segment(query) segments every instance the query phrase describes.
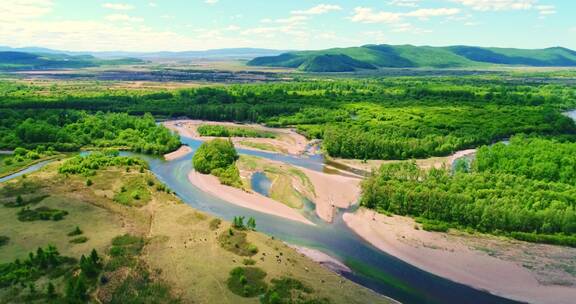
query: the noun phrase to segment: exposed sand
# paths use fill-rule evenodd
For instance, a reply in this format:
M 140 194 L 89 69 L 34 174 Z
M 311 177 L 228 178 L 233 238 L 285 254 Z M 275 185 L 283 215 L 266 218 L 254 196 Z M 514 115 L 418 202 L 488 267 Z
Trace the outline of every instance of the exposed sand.
M 289 207 L 279 202 L 273 200 L 257 193 L 249 193 L 239 189 L 223 185 L 219 181 L 215 176 L 207 175 L 203 175 L 197 172 L 191 171 L 188 176 L 191 183 L 202 190 L 228 202 L 235 204 L 242 207 L 273 215 L 300 222 L 305 224 L 314 225 L 296 210 Z
M 219 125 L 231 127 L 237 127 L 250 128 L 270 132 L 277 134 L 277 138 L 255 138 L 233 137 L 232 140 L 236 146 L 246 149 L 290 154 L 295 155 L 299 155 L 305 153 L 308 146 L 309 142 L 305 137 L 297 133 L 293 129 L 270 128 L 261 125 L 253 124 L 239 124 L 227 122 L 219 122 L 196 120 L 179 120 L 175 121 L 170 121 L 163 123 L 166 127 L 187 137 L 200 140 L 211 140 L 215 137 L 202 137 L 197 131 L 198 127 L 202 125 Z M 270 150 L 257 148 L 260 146 L 267 146 L 271 148 Z M 249 145 L 245 143 L 251 143 L 254 145 Z
M 325 221 L 332 222 L 337 208 L 348 208 L 359 200 L 361 194 L 360 179 L 337 175 L 331 175 L 303 168 L 297 168 L 307 175 L 314 187 L 316 196 L 310 199 L 316 204 L 316 212 L 319 217 Z
M 301 254 L 318 263 L 335 272 L 339 273 L 346 272 L 350 273 L 352 270 L 344 264 L 335 258 L 318 250 L 313 249 L 305 247 L 293 246 L 288 245 Z
M 525 268 L 520 264 L 490 256 L 484 252 L 472 249 L 462 242 L 458 242 L 444 233 L 434 233 L 414 229 L 415 223 L 411 218 L 394 216 L 388 217 L 366 209 L 361 209 L 354 213 L 346 213 L 343 217 L 346 224 L 360 236 L 381 250 L 419 268 L 448 279 L 512 299 L 533 303 L 543 303 L 566 304 L 573 303 L 576 298 L 576 288 L 560 286 L 546 286 L 538 282 L 534 273 Z
M 449 156 L 443 157 L 432 157 L 424 159 L 415 159 L 416 164 L 422 169 L 441 168 L 444 166 L 450 166 L 456 159 L 474 154 L 476 153 L 476 149 L 465 150 L 459 151 Z M 340 164 L 351 168 L 368 172 L 379 169 L 381 165 L 407 161 L 411 160 L 369 160 L 365 161 L 353 159 L 331 158 L 330 160 L 337 165 Z
M 179 149 L 175 151 L 164 155 L 165 160 L 170 161 L 181 158 L 188 154 L 192 152 L 192 148 L 188 146 L 182 145 Z

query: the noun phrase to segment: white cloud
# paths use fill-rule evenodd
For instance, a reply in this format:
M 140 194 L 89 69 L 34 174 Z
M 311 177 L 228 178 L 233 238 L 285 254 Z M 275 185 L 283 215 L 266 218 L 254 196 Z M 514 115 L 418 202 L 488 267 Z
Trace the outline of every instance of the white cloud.
M 431 17 L 448 16 L 453 16 L 459 14 L 461 10 L 454 8 L 445 8 L 423 9 L 414 10 L 406 13 L 388 12 L 384 11 L 376 12 L 373 9 L 364 7 L 356 7 L 353 16 L 349 18 L 354 22 L 365 23 L 399 23 L 405 18 L 413 17 L 422 19 L 426 19 Z
M 391 5 L 403 7 L 418 7 L 419 5 L 420 0 L 393 0 L 387 3 L 390 5 Z
M 460 9 L 454 8 L 438 8 L 434 9 L 420 9 L 403 14 L 405 16 L 421 18 L 426 18 L 442 16 L 452 16 L 456 15 L 460 13 Z
M 353 22 L 368 23 L 391 23 L 401 21 L 402 13 L 384 12 L 385 11 L 379 12 L 374 12 L 374 10 L 370 8 L 362 7 L 357 7 L 354 11 L 354 15 L 350 18 Z
M 343 9 L 339 5 L 321 4 L 306 10 L 302 10 L 292 11 L 292 14 L 297 15 L 319 15 L 327 13 L 333 11 L 339 11 Z
M 556 8 L 554 5 L 539 5 L 535 7 L 538 12 L 540 18 L 545 18 L 546 16 L 553 15 L 557 13 Z
M 430 30 L 419 28 L 410 23 L 400 23 L 398 24 L 394 24 L 392 28 L 392 32 L 408 33 L 417 34 L 421 34 L 433 32 Z
M 43 16 L 51 12 L 53 7 L 53 0 L 0 0 L 0 21 L 13 21 L 17 22 L 22 20 L 35 18 Z
M 220 1 L 218 0 L 205 0 L 204 2 L 207 4 L 212 5 L 216 4 Z
M 141 22 L 144 20 L 143 19 L 138 17 L 134 17 L 124 14 L 110 14 L 112 15 L 108 15 L 104 18 L 108 21 L 115 22 Z
M 149 2 L 148 5 L 150 7 L 157 7 L 158 6 L 156 2 Z
M 275 23 L 282 24 L 297 25 L 301 25 L 305 23 L 309 18 L 305 16 L 292 16 L 287 18 L 273 19 L 264 19 L 260 21 L 263 23 Z
M 472 8 L 472 9 L 480 11 L 493 11 L 516 10 L 527 10 L 532 8 L 537 1 L 538 0 L 451 0 L 453 1 Z
M 102 6 L 102 7 L 113 10 L 131 10 L 135 8 L 132 5 L 120 3 L 104 3 Z

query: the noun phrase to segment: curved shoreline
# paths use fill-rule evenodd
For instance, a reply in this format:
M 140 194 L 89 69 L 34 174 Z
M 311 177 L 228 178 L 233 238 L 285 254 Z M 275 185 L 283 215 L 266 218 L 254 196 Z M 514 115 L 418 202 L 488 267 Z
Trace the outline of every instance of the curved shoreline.
M 343 218 L 344 222 L 353 232 L 378 249 L 423 270 L 455 282 L 462 284 L 500 296 L 520 301 L 532 303 L 559 304 L 571 304 L 576 298 L 576 288 L 560 286 L 548 286 L 540 284 L 531 272 L 517 263 L 500 259 L 470 248 L 464 244 L 450 242 L 444 234 L 414 229 L 414 220 L 396 216 L 390 217 L 362 208 L 355 213 L 344 213 Z
M 235 145 L 244 149 L 263 152 L 284 154 L 291 155 L 301 155 L 306 152 L 309 141 L 303 136 L 290 129 L 284 128 L 272 128 L 256 124 L 240 124 L 229 122 L 220 122 L 200 120 L 173 120 L 163 122 L 163 125 L 167 128 L 178 133 L 183 136 L 197 140 L 210 140 L 218 137 L 208 137 L 202 136 L 197 132 L 197 128 L 202 125 L 219 125 L 233 127 L 241 127 L 272 132 L 279 135 L 280 138 L 266 138 L 234 137 L 231 138 Z M 257 144 L 269 145 L 277 150 L 274 150 L 260 149 L 256 147 L 243 144 L 243 142 L 249 142 Z
M 178 159 L 185 156 L 190 153 L 192 152 L 192 148 L 188 146 L 184 145 L 182 145 L 179 149 L 170 153 L 165 154 L 164 157 L 165 160 L 170 161 Z
M 195 171 L 191 171 L 188 175 L 189 182 L 203 191 L 211 194 L 225 201 L 245 208 L 299 222 L 310 225 L 316 225 L 295 210 L 281 203 L 256 193 L 249 193 L 239 189 L 220 184 L 219 180 L 215 176 L 207 175 L 203 175 Z

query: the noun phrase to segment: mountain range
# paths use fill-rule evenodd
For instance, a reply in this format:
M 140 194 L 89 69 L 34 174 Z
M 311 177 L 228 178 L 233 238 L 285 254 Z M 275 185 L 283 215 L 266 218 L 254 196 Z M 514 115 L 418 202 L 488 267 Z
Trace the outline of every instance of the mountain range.
M 15 48 L 4 46 L 0 46 L 0 52 L 10 51 L 19 52 L 49 54 L 63 54 L 72 56 L 89 55 L 101 58 L 123 58 L 127 57 L 143 59 L 173 59 L 177 60 L 196 59 L 244 59 L 248 60 L 261 56 L 274 56 L 286 52 L 286 50 L 279 50 L 256 48 L 237 48 L 217 49 L 201 51 L 191 51 L 171 52 L 167 51 L 155 52 L 134 52 L 118 51 L 100 52 L 94 51 L 78 52 L 36 47 L 31 47 Z
M 247 63 L 252 66 L 296 68 L 308 72 L 351 72 L 361 70 L 373 70 L 381 68 L 462 68 L 488 67 L 498 65 L 507 65 L 545 67 L 576 67 L 576 52 L 567 48 L 555 47 L 539 49 L 491 48 L 487 47 L 459 46 L 438 47 L 405 45 L 366 45 L 361 47 L 337 48 L 324 50 L 287 52 L 276 56 L 269 56 L 257 57 Z

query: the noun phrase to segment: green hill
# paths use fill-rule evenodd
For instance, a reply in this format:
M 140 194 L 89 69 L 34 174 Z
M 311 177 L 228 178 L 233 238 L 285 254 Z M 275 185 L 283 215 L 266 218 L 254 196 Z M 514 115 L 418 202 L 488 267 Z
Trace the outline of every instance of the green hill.
M 4 52 L 0 52 L 0 71 L 29 70 L 65 69 L 68 68 L 77 68 L 96 67 L 106 65 L 117 65 L 136 64 L 143 63 L 143 61 L 139 59 L 128 58 L 108 60 L 100 59 L 90 55 L 80 55 L 76 56 L 61 54 L 35 53 L 8 51 Z
M 388 45 L 367 45 L 360 47 L 342 48 L 314 51 L 303 51 L 286 53 L 277 56 L 259 57 L 247 63 L 251 66 L 262 66 L 296 68 L 308 72 L 348 72 L 360 70 L 383 68 L 415 68 L 419 67 L 438 68 L 454 68 L 481 67 L 497 65 L 514 65 L 544 67 L 576 66 L 576 52 L 565 48 L 558 47 L 543 49 L 485 48 L 481 47 L 461 46 L 438 47 L 403 45 L 396 46 Z

